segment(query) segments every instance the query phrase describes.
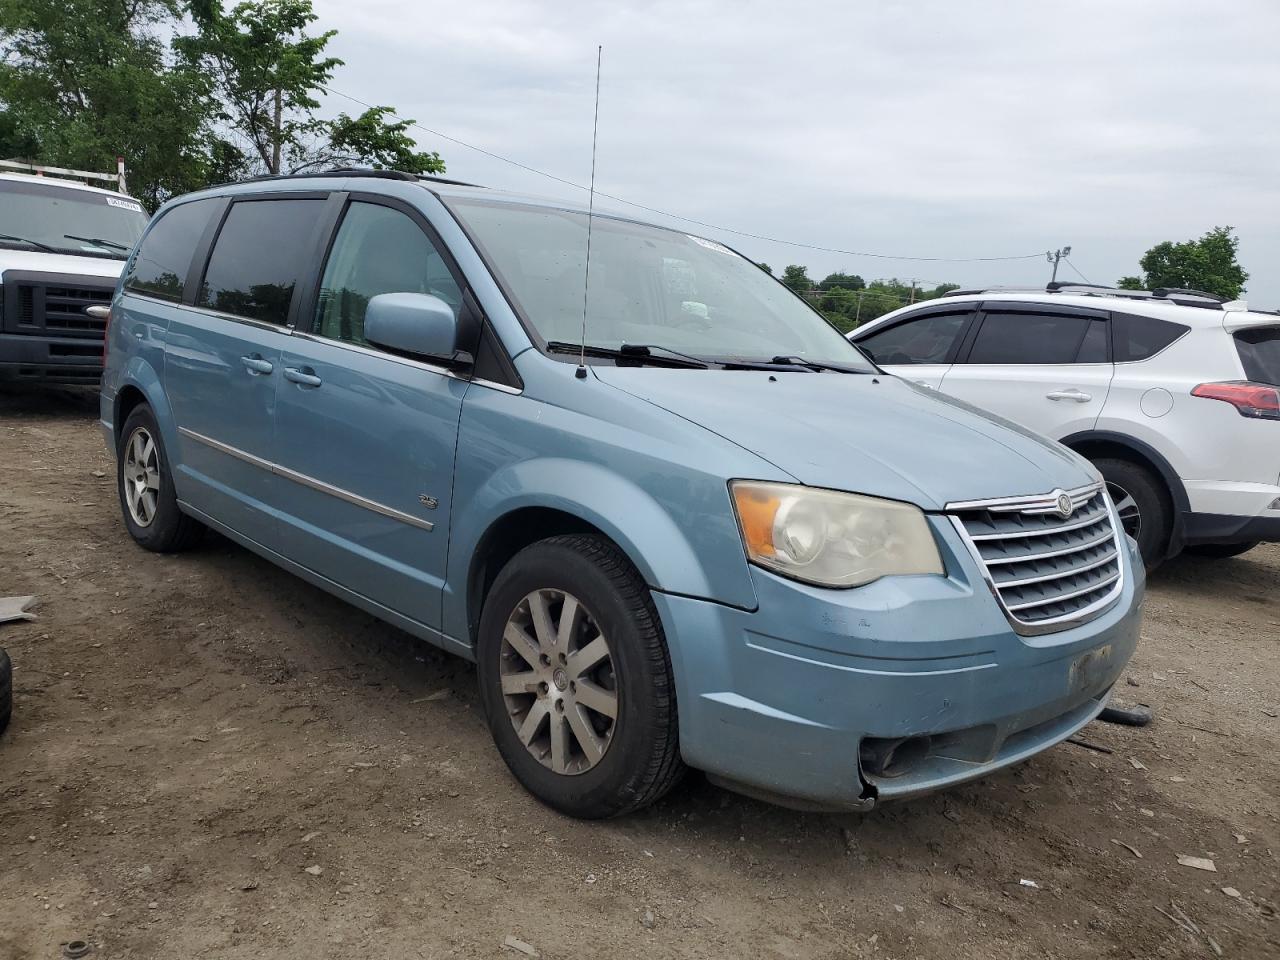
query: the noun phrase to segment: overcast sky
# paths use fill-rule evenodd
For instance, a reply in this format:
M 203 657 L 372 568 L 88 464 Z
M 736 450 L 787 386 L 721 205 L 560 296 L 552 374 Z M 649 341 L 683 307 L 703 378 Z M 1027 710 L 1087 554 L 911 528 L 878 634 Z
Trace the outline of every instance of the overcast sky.
M 1217 224 L 1236 226 L 1252 302 L 1280 307 L 1280 20 L 1280 0 L 1057 0 L 879 2 L 584 2 L 316 0 L 320 28 L 339 30 L 331 49 L 345 60 L 333 87 L 365 101 L 387 105 L 433 129 L 578 183 L 588 182 L 596 44 L 603 44 L 597 189 L 728 228 L 827 247 L 901 256 L 962 258 L 1031 254 L 1070 243 L 1073 265 L 1091 281 L 1108 283 L 1138 270 L 1137 259 L 1155 242 L 1196 237 Z M 1045 282 L 1050 270 L 1043 258 L 1002 262 L 916 262 L 827 253 L 690 226 L 689 231 L 716 237 L 780 271 L 787 263 L 805 263 L 816 280 L 832 270 L 965 284 Z M 585 195 L 418 130 L 420 145 L 441 152 L 451 177 L 548 195 Z M 330 109 L 360 109 L 333 96 Z M 1076 278 L 1064 263 L 1059 278 Z

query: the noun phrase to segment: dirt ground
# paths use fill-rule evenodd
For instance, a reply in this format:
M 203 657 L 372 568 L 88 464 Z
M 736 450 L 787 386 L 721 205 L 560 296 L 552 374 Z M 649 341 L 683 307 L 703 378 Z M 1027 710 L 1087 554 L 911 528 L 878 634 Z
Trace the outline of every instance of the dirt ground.
M 0 626 L 15 667 L 15 721 L 0 741 L 0 960 L 59 957 L 62 942 L 87 939 L 99 957 L 354 958 L 522 957 L 525 944 L 542 957 L 1031 958 L 1280 957 L 1280 546 L 1264 546 L 1235 561 L 1171 561 L 1150 583 L 1143 640 L 1117 697 L 1153 706 L 1158 721 L 1143 730 L 1094 723 L 1081 734 L 1107 754 L 1064 743 L 1026 764 L 959 790 L 856 817 L 795 814 L 720 791 L 696 775 L 658 807 L 619 822 L 580 824 L 545 809 L 515 785 L 491 744 L 479 712 L 473 667 L 411 639 L 215 536 L 192 554 L 163 558 L 134 547 L 121 524 L 112 463 L 97 430 L 95 398 L 66 391 L 0 392 L 0 595 L 37 594 L 39 621 Z M 1212 859 L 1215 873 L 1179 865 L 1179 854 Z

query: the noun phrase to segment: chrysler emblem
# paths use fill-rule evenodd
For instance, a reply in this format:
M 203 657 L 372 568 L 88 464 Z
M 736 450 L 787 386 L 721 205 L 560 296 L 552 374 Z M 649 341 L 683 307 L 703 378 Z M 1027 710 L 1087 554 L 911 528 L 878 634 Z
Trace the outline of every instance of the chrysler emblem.
M 1071 498 L 1066 492 L 1058 491 L 1056 495 L 1057 512 L 1063 520 L 1069 519 L 1072 515 L 1074 511 L 1074 506 Z

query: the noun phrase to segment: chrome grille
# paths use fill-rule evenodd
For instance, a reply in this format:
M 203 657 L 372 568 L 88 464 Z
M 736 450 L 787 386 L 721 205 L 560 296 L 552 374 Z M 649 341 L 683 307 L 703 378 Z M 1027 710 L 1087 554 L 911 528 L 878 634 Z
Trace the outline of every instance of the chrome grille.
M 1092 619 L 1106 609 L 1122 589 L 1122 535 L 1114 523 L 1111 506 L 1101 484 L 1067 492 L 1064 497 L 1072 503 L 1069 517 L 1059 510 L 1062 490 L 1043 496 L 954 504 L 947 506 L 953 522 L 976 559 L 980 561 L 992 589 L 1013 625 L 1023 633 L 1045 633 Z

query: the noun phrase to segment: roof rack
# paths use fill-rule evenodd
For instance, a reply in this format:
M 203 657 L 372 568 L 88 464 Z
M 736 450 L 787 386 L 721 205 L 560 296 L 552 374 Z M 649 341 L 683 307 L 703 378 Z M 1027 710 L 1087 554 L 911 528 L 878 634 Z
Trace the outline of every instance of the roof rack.
M 326 170 L 297 173 L 269 174 L 251 178 L 249 182 L 292 179 L 341 177 L 386 179 L 413 182 L 421 182 L 425 181 L 450 185 L 483 188 L 481 185 L 423 174 L 415 174 L 399 170 L 350 167 L 337 167 Z
M 1152 290 L 1132 290 L 1080 282 L 1056 281 L 1047 284 L 1042 291 L 1046 293 L 1072 294 L 1082 296 L 1103 296 L 1139 300 L 1157 300 L 1179 305 L 1211 309 L 1231 309 L 1226 299 L 1210 293 L 1191 289 L 1158 287 Z M 949 297 L 1007 293 L 1034 293 L 1043 292 L 1037 287 L 989 287 L 983 288 L 956 289 L 943 295 Z

